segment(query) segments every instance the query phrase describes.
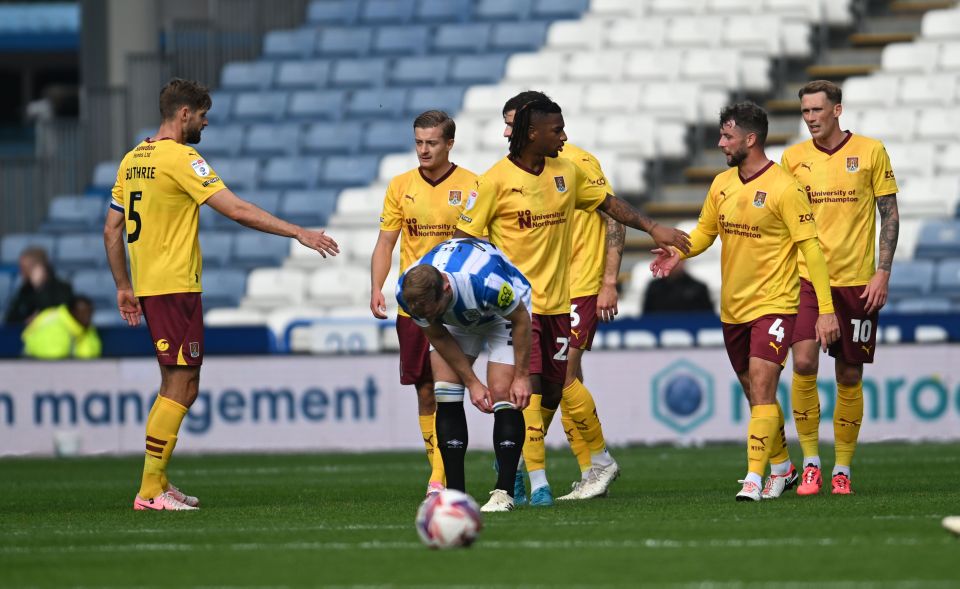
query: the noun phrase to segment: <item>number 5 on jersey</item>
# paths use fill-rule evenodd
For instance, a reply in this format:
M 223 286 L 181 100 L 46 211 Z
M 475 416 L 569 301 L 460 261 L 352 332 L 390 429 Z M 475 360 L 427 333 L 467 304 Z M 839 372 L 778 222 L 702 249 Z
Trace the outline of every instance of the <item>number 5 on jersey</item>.
M 129 244 L 136 242 L 139 238 L 142 226 L 141 216 L 135 209 L 135 204 L 142 199 L 142 191 L 135 191 L 130 193 L 130 196 L 127 204 L 128 220 L 133 222 L 135 224 L 135 228 L 132 232 L 128 231 L 128 236 L 127 240 Z

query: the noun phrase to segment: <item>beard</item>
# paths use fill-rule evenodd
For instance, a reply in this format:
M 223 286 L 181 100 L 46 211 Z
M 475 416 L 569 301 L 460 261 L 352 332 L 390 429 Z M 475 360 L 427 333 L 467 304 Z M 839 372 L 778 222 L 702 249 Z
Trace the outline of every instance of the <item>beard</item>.
M 728 158 L 727 163 L 728 167 L 736 167 L 740 165 L 746 158 L 748 154 L 746 150 L 741 150 L 727 156 Z
M 202 127 L 198 126 L 198 127 L 191 129 L 185 129 L 185 139 L 186 143 L 191 144 L 198 144 L 201 140 Z

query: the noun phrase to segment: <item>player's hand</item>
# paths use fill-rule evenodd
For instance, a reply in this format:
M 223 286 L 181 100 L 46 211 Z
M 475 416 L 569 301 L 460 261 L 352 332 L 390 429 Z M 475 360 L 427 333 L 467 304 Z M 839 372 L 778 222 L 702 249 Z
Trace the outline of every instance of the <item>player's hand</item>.
M 650 251 L 657 256 L 650 264 L 650 269 L 655 278 L 663 278 L 669 275 L 671 271 L 675 268 L 681 259 L 677 251 L 672 248 L 658 248 Z
M 865 311 L 869 314 L 879 311 L 887 302 L 888 294 L 888 287 L 890 272 L 885 270 L 877 270 L 866 286 L 860 299 L 866 299 L 865 304 Z
M 303 229 L 295 238 L 303 245 L 318 252 L 322 257 L 326 258 L 328 253 L 331 257 L 336 255 L 340 252 L 337 242 L 329 236 L 322 230 L 313 230 Z
M 603 285 L 598 293 L 597 302 L 597 313 L 600 320 L 604 322 L 612 322 L 618 313 L 618 295 L 616 287 L 612 285 Z
M 656 223 L 650 230 L 649 233 L 654 240 L 659 249 L 669 249 L 671 246 L 676 248 L 685 254 L 689 253 L 691 245 L 690 236 L 685 232 L 679 229 L 671 227 L 667 227 Z
M 816 341 L 820 343 L 821 350 L 826 352 L 829 345 L 840 339 L 840 330 L 838 320 L 835 313 L 828 314 L 820 314 L 815 325 Z
M 485 413 L 492 413 L 493 411 L 491 396 L 488 388 L 477 380 L 476 384 L 470 386 L 469 389 L 471 401 L 476 408 Z
M 532 389 L 529 376 L 517 376 L 512 382 L 510 390 L 510 400 L 518 410 L 523 410 L 529 405 L 530 397 L 532 393 Z
M 142 314 L 142 309 L 139 300 L 134 294 L 132 289 L 118 289 L 117 294 L 117 304 L 121 317 L 127 322 L 129 326 L 134 327 L 140 325 L 140 318 Z
M 382 292 L 378 290 L 374 290 L 371 295 L 370 306 L 371 311 L 374 316 L 379 319 L 387 319 L 386 311 L 387 311 L 385 300 Z

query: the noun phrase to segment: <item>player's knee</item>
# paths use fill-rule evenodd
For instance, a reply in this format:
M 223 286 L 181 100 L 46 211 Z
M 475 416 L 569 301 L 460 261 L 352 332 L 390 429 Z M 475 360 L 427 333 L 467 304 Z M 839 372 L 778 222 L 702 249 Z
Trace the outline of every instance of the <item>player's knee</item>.
M 818 357 L 815 355 L 809 355 L 803 352 L 799 353 L 794 352 L 793 361 L 793 371 L 798 374 L 803 375 L 815 375 L 818 371 Z
M 855 386 L 862 381 L 862 365 L 842 364 L 838 364 L 836 367 L 836 379 L 838 384 L 849 387 Z

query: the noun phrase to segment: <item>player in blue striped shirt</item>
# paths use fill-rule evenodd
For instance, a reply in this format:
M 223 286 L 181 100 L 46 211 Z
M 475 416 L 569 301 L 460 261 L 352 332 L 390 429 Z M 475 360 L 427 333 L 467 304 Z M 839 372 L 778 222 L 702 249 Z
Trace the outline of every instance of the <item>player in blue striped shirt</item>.
M 438 245 L 400 276 L 396 291 L 398 303 L 424 331 L 431 344 L 431 356 L 437 401 L 436 429 L 439 449 L 444 462 L 448 487 L 465 491 L 464 460 L 468 437 L 463 403 L 464 389 L 468 389 L 472 403 L 481 411 L 494 414 L 494 445 L 499 471 L 497 483 L 482 511 L 512 511 L 514 481 L 525 435 L 525 426 L 522 412 L 530 398 L 529 358 L 531 342 L 531 287 L 526 278 L 494 245 L 476 238 L 448 240 Z M 489 354 L 486 386 L 479 379 L 471 366 L 484 347 Z

